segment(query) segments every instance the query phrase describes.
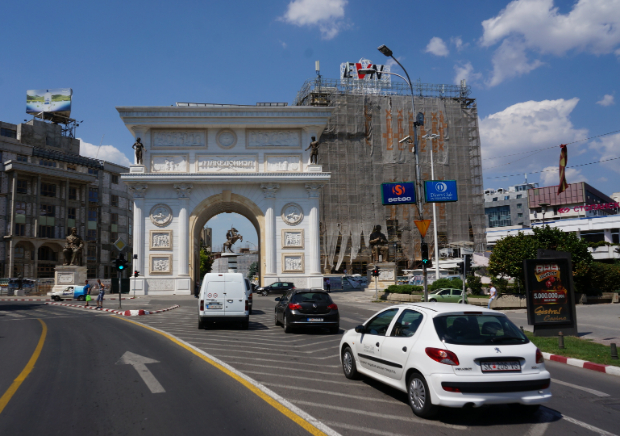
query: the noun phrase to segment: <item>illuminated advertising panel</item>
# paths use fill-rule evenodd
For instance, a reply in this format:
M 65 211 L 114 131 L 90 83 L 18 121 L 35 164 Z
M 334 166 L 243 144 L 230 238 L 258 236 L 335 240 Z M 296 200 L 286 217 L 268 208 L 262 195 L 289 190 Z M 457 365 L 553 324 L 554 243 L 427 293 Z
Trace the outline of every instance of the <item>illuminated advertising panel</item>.
M 570 325 L 574 324 L 572 302 L 571 282 L 569 278 L 570 270 L 570 265 L 567 259 L 527 259 L 525 263 L 527 297 L 528 301 L 528 322 L 535 326 Z
M 58 88 L 54 89 L 27 90 L 27 114 L 38 114 L 42 112 L 53 113 L 57 113 L 64 116 L 69 117 L 71 111 L 72 89 L 68 88 Z
M 415 204 L 416 202 L 415 186 L 414 182 L 398 182 L 394 183 L 382 183 L 382 204 L 385 205 L 410 204 Z

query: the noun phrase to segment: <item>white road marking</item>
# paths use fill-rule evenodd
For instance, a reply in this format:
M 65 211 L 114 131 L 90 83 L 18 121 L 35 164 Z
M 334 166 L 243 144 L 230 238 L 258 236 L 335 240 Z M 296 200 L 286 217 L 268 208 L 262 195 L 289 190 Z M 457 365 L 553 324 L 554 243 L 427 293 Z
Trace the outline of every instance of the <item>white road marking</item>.
M 589 430 L 602 436 L 618 436 L 616 435 L 596 427 L 584 422 L 565 415 L 554 410 L 548 408 L 542 405 L 541 409 L 543 412 L 558 417 L 576 425 Z
M 298 342 L 302 340 L 288 341 L 283 341 L 279 339 L 260 338 L 263 340 L 257 340 L 249 338 L 238 337 L 234 337 L 234 344 L 249 343 L 258 345 L 259 344 L 263 344 L 271 349 L 273 347 L 280 347 L 290 349 L 292 345 L 295 349 L 308 347 L 325 345 L 326 341 L 315 341 L 312 343 L 304 345 L 294 345 L 293 342 Z M 196 336 L 202 340 L 210 341 L 231 343 L 231 339 L 223 339 L 205 335 L 201 333 L 187 332 L 186 335 Z M 333 338 L 334 342 L 332 346 L 336 347 L 340 340 L 339 338 Z
M 268 386 L 287 389 L 304 391 L 309 392 L 335 396 L 345 397 L 351 399 L 355 399 L 365 401 L 369 401 L 369 398 L 365 396 L 365 397 L 341 393 L 330 391 L 320 390 L 307 388 L 288 385 L 284 385 L 273 383 L 263 382 L 263 384 Z M 370 401 L 373 402 L 383 402 L 400 405 L 409 406 L 406 404 L 393 399 L 388 399 L 372 398 Z M 310 380 L 308 379 L 304 377 L 304 380 Z M 300 379 L 296 375 L 295 378 Z M 349 382 L 345 384 L 351 385 Z
M 332 384 L 338 384 L 350 386 L 373 387 L 365 384 L 360 384 L 358 385 L 351 382 L 340 382 L 328 380 L 308 378 L 304 377 L 303 379 L 306 381 L 327 383 Z M 289 375 L 275 374 L 257 371 L 244 371 L 245 373 L 258 375 L 273 376 L 279 378 L 293 378 L 300 381 L 300 377 L 296 375 Z
M 340 368 L 340 365 L 325 365 L 321 364 L 309 363 L 294 361 L 295 362 L 278 360 L 270 359 L 265 359 L 249 357 L 232 356 L 226 355 L 219 355 L 218 358 L 230 358 L 240 360 L 262 361 L 267 362 L 276 362 L 281 364 L 288 363 L 295 363 L 295 365 L 301 365 L 314 366 L 322 368 L 330 367 L 335 368 Z M 196 347 L 193 343 L 192 346 Z
M 342 320 L 353 323 L 361 324 L 364 322 L 357 320 L 356 320 L 349 318 L 344 317 L 340 317 L 340 320 Z
M 548 428 L 550 423 L 546 422 L 547 423 L 534 424 L 528 431 L 525 435 L 526 436 L 543 436 Z
M 245 349 L 241 350 L 237 350 L 226 348 L 209 348 L 209 351 L 218 351 L 237 352 L 247 354 L 251 354 L 268 355 L 272 356 L 275 354 L 272 352 L 268 352 L 246 351 Z M 323 357 L 299 356 L 292 354 L 286 354 L 285 357 L 302 357 L 308 359 L 324 360 L 330 358 L 339 357 L 339 354 L 332 355 Z M 193 339 L 192 343 L 196 343 L 197 341 Z M 306 352 L 301 352 L 304 353 Z
M 127 350 L 116 364 L 128 364 L 133 366 L 136 370 L 152 393 L 163 393 L 166 391 L 147 367 L 146 364 L 159 363 L 159 361 L 135 354 Z
M 283 367 L 270 365 L 267 369 L 281 369 L 289 371 L 295 371 L 304 372 L 306 375 L 309 369 L 301 368 Z M 312 370 L 312 374 L 317 374 L 333 376 L 343 377 L 343 373 L 339 371 L 337 372 L 329 372 Z M 247 363 L 237 362 L 238 365 L 252 365 Z M 282 374 L 272 374 L 279 376 Z
M 348 430 L 352 430 L 356 432 L 360 432 L 382 436 L 407 436 L 407 435 L 392 433 L 394 432 L 387 432 L 370 428 L 351 425 L 339 422 L 329 421 L 322 421 L 323 423 L 332 427 L 339 427 Z
M 599 397 L 609 397 L 610 395 L 603 392 L 599 391 L 589 388 L 580 386 L 570 383 L 566 382 L 556 379 L 551 379 L 552 383 L 555 383 L 566 386 L 581 390 L 592 394 Z
M 3 313 L 10 317 L 19 318 L 23 318 L 26 316 L 24 315 L 12 312 L 0 312 L 1 315 Z
M 427 420 L 414 417 L 408 417 L 378 413 L 363 410 L 347 408 L 343 407 L 300 400 L 290 400 L 291 402 L 296 404 L 320 408 L 326 408 L 332 410 L 351 413 L 361 415 L 378 418 L 403 421 L 425 425 L 431 425 L 460 430 L 467 430 L 466 426 L 446 424 L 438 421 Z

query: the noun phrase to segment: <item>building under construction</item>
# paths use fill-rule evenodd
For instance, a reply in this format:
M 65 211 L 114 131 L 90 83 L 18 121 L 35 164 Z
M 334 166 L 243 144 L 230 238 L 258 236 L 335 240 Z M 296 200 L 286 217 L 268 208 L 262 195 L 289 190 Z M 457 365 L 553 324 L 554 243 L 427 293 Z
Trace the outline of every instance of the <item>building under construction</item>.
M 368 237 L 377 223 L 389 240 L 389 261 L 396 261 L 400 270 L 419 266 L 421 237 L 413 219 L 419 219 L 416 205 L 409 204 L 382 206 L 381 183 L 415 181 L 415 159 L 413 142 L 401 139 L 414 136 L 414 122 L 418 111 L 425 115 L 424 125 L 417 128 L 421 180 L 431 180 L 431 151 L 432 147 L 435 180 L 457 180 L 458 202 L 436 204 L 438 246 L 442 257 L 460 256 L 461 250 L 485 251 L 485 219 L 478 119 L 475 99 L 469 97 L 470 90 L 464 83 L 460 86 L 413 83 L 415 111 L 413 110 L 409 85 L 392 83 L 388 80 L 361 81 L 357 78 L 343 78 L 335 80 L 318 78 L 305 83 L 296 97 L 295 105 L 319 105 L 335 107 L 328 126 L 320 137 L 319 161 L 324 171 L 332 173 L 330 182 L 323 188 L 321 202 L 321 260 L 325 273 L 347 272 L 365 274 L 367 264 L 372 263 Z M 433 229 L 432 224 L 425 238 L 430 250 L 434 250 Z M 432 204 L 422 203 L 424 219 L 432 218 Z M 424 139 L 429 132 L 438 135 L 435 139 Z

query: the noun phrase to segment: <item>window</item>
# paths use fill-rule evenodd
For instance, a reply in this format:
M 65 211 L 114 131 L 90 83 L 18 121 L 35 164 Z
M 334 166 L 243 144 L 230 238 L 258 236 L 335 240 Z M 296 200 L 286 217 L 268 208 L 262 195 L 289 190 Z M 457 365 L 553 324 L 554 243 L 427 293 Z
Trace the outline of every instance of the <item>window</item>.
M 72 219 L 75 220 L 76 218 L 76 208 L 73 208 L 69 207 L 68 210 L 68 219 Z
M 3 136 L 11 138 L 15 138 L 17 137 L 17 133 L 16 130 L 7 129 L 3 128 L 0 128 L 0 136 Z
M 522 194 L 517 194 L 516 198 L 519 199 L 523 198 L 522 197 Z
M 118 224 L 118 214 L 116 213 L 112 213 L 111 216 L 111 224 Z
M 73 187 L 70 187 L 69 190 L 69 199 L 72 200 L 76 200 L 77 198 L 77 188 Z
M 52 197 L 56 197 L 56 186 L 55 184 L 45 183 L 41 183 L 41 195 L 43 196 Z
M 118 195 L 111 195 L 111 206 L 116 207 L 118 207 L 119 203 L 119 199 Z
M 17 258 L 24 258 L 24 247 L 16 247 L 14 250 L 14 257 Z
M 517 204 L 517 209 L 522 209 L 522 203 L 518 203 L 520 204 Z
M 54 217 L 55 215 L 55 206 L 51 205 L 40 204 L 40 216 L 50 217 Z
M 438 316 L 433 319 L 434 325 L 439 338 L 447 343 L 461 345 L 482 345 L 497 346 L 500 342 L 502 345 L 521 344 L 530 342 L 527 338 L 507 317 L 490 315 L 471 315 L 467 316 L 459 315 Z
M 39 226 L 39 235 L 37 236 L 44 238 L 53 238 L 55 237 L 54 232 L 54 226 L 40 225 Z
M 25 236 L 25 224 L 21 224 L 17 223 L 15 225 L 15 230 L 14 232 L 15 236 Z
M 98 202 L 98 188 L 91 188 L 93 187 L 89 188 L 89 202 Z
M 119 237 L 118 234 L 118 232 L 111 232 L 110 241 L 113 243 L 117 241 Z
M 111 178 L 111 182 L 114 184 L 118 184 L 119 182 L 118 175 L 112 175 Z
M 93 175 L 98 178 L 98 175 L 99 173 L 97 169 L 89 168 L 88 169 L 88 174 Z
M 15 201 L 15 213 L 25 215 L 26 213 L 26 202 Z
M 77 171 L 77 167 L 75 165 L 71 165 L 67 164 L 67 170 Z
M 505 197 L 504 195 L 504 200 L 509 200 L 510 198 L 509 194 L 508 196 L 507 194 Z
M 39 159 L 39 164 L 43 166 L 52 167 L 57 167 L 57 163 L 56 162 L 42 159 L 40 161 Z
M 488 217 L 489 225 L 490 228 L 497 227 L 511 226 L 510 207 L 508 206 L 500 206 L 498 207 L 491 207 L 485 209 L 485 213 Z
M 28 156 L 24 155 L 17 155 L 17 162 L 27 163 L 28 161 Z
M 91 206 L 88 211 L 88 221 L 97 221 L 97 208 L 92 208 Z
M 88 247 L 87 256 L 87 260 L 90 261 L 97 261 L 97 249 L 96 245 L 92 244 L 91 243 Z
M 20 194 L 27 194 L 27 180 L 19 180 L 18 178 L 17 183 L 17 193 Z
M 365 332 L 370 335 L 385 336 L 388 328 L 392 320 L 398 312 L 399 309 L 389 309 L 379 314 L 368 323 L 365 327 Z
M 97 230 L 95 229 L 93 230 L 88 230 L 87 233 L 87 240 L 93 241 L 96 240 L 97 236 Z
M 523 217 L 523 213 L 519 213 L 517 214 L 518 218 L 522 218 Z
M 57 260 L 57 256 L 55 252 L 49 247 L 45 246 L 43 246 L 39 248 L 38 253 L 38 259 L 41 261 L 55 261 Z
M 494 197 L 493 196 L 492 201 L 498 201 L 498 197 Z
M 412 337 L 417 330 L 423 319 L 423 315 L 420 313 L 412 310 L 406 309 L 401 314 L 394 325 L 391 332 L 390 336 L 397 337 Z

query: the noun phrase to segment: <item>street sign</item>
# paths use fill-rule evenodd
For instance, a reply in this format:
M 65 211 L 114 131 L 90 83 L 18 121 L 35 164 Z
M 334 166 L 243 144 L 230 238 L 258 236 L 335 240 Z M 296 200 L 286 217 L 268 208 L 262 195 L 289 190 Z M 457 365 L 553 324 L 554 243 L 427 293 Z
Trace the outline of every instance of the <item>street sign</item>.
M 119 237 L 119 239 L 112 245 L 120 252 L 124 251 L 123 250 L 127 245 L 123 239 Z
M 431 221 L 432 220 L 428 219 L 426 220 L 414 220 L 414 222 L 420 232 L 422 238 L 424 238 L 430 225 Z
M 454 202 L 458 201 L 457 186 L 456 180 L 429 180 L 424 182 L 425 198 L 425 202 L 429 203 L 446 202 Z
M 416 204 L 415 186 L 414 182 L 398 182 L 394 183 L 382 183 L 382 205 L 408 204 Z

